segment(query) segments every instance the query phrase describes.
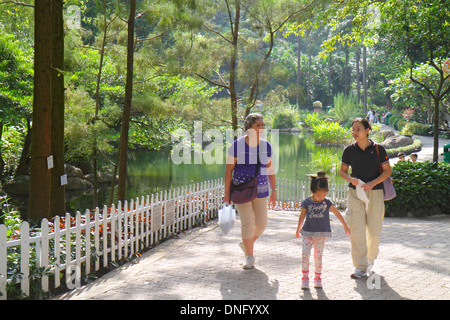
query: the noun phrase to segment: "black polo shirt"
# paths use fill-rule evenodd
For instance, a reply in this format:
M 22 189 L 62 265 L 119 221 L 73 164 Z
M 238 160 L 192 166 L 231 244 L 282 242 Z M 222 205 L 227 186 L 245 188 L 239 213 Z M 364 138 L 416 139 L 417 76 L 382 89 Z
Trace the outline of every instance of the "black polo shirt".
M 356 142 L 345 147 L 342 156 L 342 164 L 352 168 L 350 176 L 359 179 L 366 183 L 376 179 L 380 174 L 380 165 L 389 162 L 389 158 L 384 147 L 378 144 L 379 154 L 379 158 L 378 160 L 375 144 L 372 140 L 368 140 L 372 143 L 363 151 Z M 383 189 L 382 183 L 380 183 L 372 189 Z M 350 182 L 349 187 L 356 189 Z

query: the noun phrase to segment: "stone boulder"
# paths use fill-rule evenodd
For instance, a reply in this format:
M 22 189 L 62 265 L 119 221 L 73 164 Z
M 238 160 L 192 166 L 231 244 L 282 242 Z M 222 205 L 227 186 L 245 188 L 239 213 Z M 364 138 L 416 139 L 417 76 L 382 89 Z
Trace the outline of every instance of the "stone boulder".
M 75 191 L 88 190 L 92 188 L 93 187 L 92 183 L 87 180 L 83 178 L 77 177 L 68 177 L 67 180 L 67 184 L 64 188 L 68 191 Z
M 391 137 L 394 136 L 395 136 L 395 134 L 393 130 L 383 130 L 385 131 L 381 131 L 377 134 L 380 136 L 381 140 L 381 141 L 385 141 L 386 139 Z
M 84 178 L 84 174 L 82 170 L 81 169 L 70 164 L 65 164 L 64 169 L 64 171 L 68 178 L 73 177 Z
M 99 183 L 103 183 L 108 184 L 106 183 L 111 183 L 113 179 L 113 175 L 109 173 L 100 173 L 100 171 L 97 175 L 98 184 Z M 86 175 L 85 174 L 84 179 L 85 179 L 92 183 L 93 183 L 93 173 L 90 173 Z M 117 174 L 114 181 L 117 183 L 119 178 Z
M 381 143 L 385 148 L 386 149 L 391 149 L 395 148 L 404 147 L 413 144 L 414 141 L 413 141 L 412 137 L 408 136 L 399 135 L 395 135 L 388 138 Z
M 3 186 L 4 191 L 9 194 L 20 195 L 28 195 L 29 191 L 29 187 L 30 177 L 27 175 L 19 175 L 11 181 L 7 183 Z

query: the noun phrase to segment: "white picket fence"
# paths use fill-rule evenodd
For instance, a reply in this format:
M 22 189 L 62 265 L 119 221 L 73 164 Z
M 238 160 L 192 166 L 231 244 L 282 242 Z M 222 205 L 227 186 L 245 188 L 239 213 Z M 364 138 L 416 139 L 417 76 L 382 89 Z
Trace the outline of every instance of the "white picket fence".
M 43 218 L 40 231 L 31 231 L 28 221 L 21 224 L 20 237 L 7 241 L 7 231 L 5 225 L 0 225 L 0 299 L 7 300 L 7 286 L 19 286 L 23 298 L 32 296 L 37 287 L 42 292 L 48 292 L 60 287 L 62 281 L 69 290 L 79 287 L 89 274 L 121 261 L 130 259 L 146 248 L 150 248 L 162 240 L 172 235 L 215 219 L 223 200 L 223 178 L 179 188 L 140 198 L 108 207 L 104 206 L 102 211 L 98 208 L 92 211 L 88 210 L 83 214 L 78 211 L 74 217 L 68 214 L 64 217 L 57 216 L 50 221 Z M 278 198 L 277 205 L 271 210 L 299 210 L 300 201 L 309 195 L 309 183 L 289 180 L 277 179 Z M 346 185 L 331 185 L 329 196 L 332 200 L 346 197 Z M 8 262 L 8 255 L 19 255 L 20 265 L 11 265 L 12 261 Z

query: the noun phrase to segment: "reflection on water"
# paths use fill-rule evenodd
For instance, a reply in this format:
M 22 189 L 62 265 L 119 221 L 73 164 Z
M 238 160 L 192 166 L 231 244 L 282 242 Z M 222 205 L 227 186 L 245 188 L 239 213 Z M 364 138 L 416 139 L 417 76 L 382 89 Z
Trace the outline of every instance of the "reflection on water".
M 224 176 L 226 152 L 223 152 L 224 156 L 223 164 L 195 164 L 192 156 L 192 164 L 182 164 L 177 165 L 172 162 L 170 152 L 150 151 L 129 152 L 128 164 L 127 199 L 133 199 L 169 189 L 188 185 L 199 182 L 220 178 Z M 313 155 L 325 149 L 330 149 L 340 158 L 343 148 L 326 148 L 321 146 L 315 145 L 310 134 L 304 132 L 295 134 L 285 133 L 279 133 L 278 137 L 271 137 L 270 132 L 267 138 L 272 144 L 274 151 L 274 163 L 277 170 L 277 177 L 282 178 L 300 180 L 306 180 L 306 174 L 317 171 L 308 165 L 313 161 Z M 68 203 L 68 211 L 84 210 L 92 207 L 92 195 L 86 194 Z M 110 194 L 110 188 L 106 188 L 99 191 L 99 204 L 109 204 Z M 118 202 L 115 197 L 113 203 Z

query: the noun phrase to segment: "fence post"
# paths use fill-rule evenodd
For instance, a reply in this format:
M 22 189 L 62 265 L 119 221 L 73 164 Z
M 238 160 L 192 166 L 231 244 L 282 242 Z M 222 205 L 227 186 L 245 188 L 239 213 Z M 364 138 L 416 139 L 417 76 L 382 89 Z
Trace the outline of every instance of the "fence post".
M 29 222 L 24 221 L 21 226 L 21 274 L 22 272 L 21 287 L 22 292 L 25 296 L 29 296 L 30 291 L 29 282 L 29 275 L 30 277 L 29 266 L 30 249 L 29 238 Z
M 55 216 L 53 220 L 54 226 L 54 254 L 55 260 L 54 265 L 54 275 L 55 273 L 54 282 L 55 288 L 58 288 L 60 285 L 60 254 L 60 218 L 59 216 Z
M 48 267 L 49 245 L 49 228 L 48 221 L 45 217 L 41 222 L 41 234 L 40 241 L 36 241 L 36 251 L 38 267 L 43 268 L 43 274 L 41 280 L 41 287 L 44 292 L 48 292 L 48 276 L 44 274 Z M 38 258 L 38 246 L 40 246 L 40 253 Z

